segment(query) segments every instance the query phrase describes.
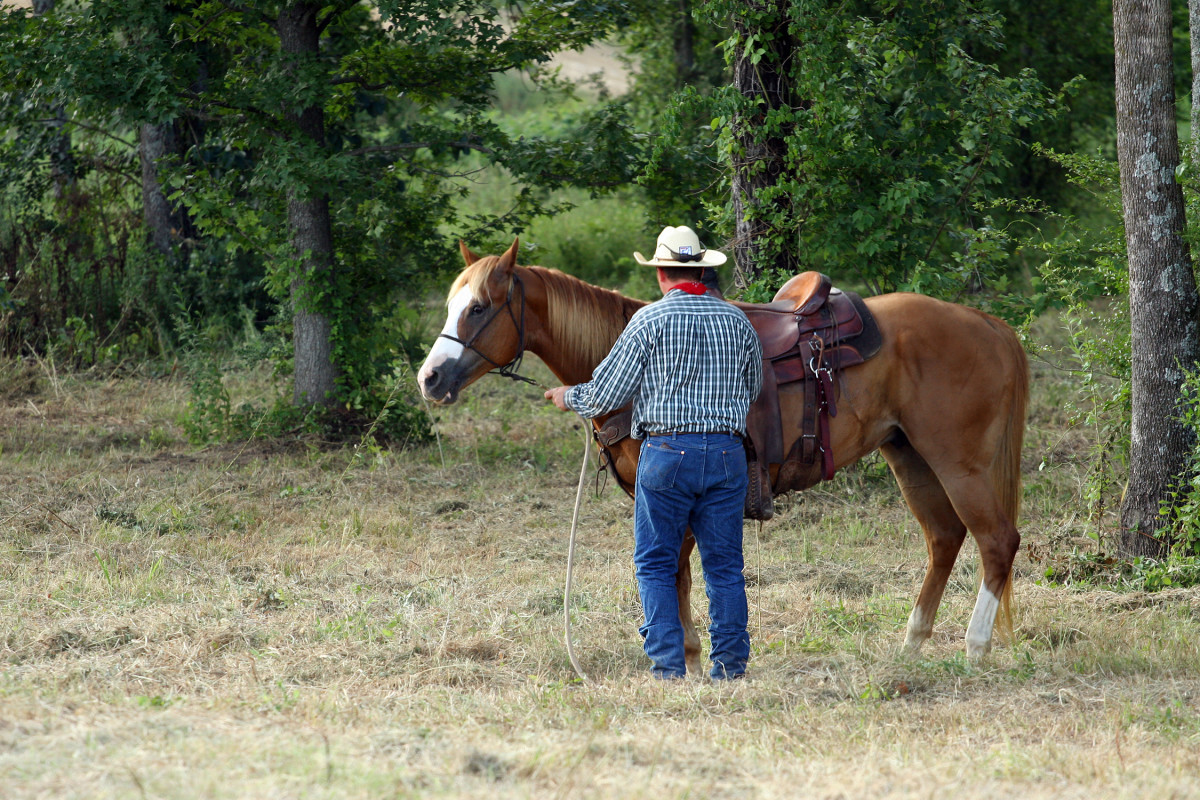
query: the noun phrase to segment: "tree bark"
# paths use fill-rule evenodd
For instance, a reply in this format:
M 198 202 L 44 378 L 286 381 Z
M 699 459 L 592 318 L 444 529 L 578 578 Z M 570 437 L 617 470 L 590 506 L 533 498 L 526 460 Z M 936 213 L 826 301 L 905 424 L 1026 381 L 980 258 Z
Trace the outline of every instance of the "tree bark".
M 151 243 L 165 256 L 177 255 L 180 263 L 186 262 L 189 252 L 200 235 L 184 203 L 169 201 L 163 191 L 160 161 L 169 155 L 183 160 L 190 148 L 200 145 L 204 137 L 204 123 L 185 113 L 183 117 L 162 123 L 145 123 L 139 129 L 139 154 L 142 181 L 143 218 Z M 201 95 L 207 88 L 208 64 L 207 48 L 199 47 L 193 53 L 198 60 L 196 78 L 189 88 L 196 95 Z M 184 9 L 176 4 L 166 4 L 166 13 L 183 13 Z M 155 31 L 130 31 L 131 36 L 155 37 Z
M 1189 29 L 1190 57 L 1192 72 L 1190 125 L 1190 134 L 1192 161 L 1192 170 L 1200 168 L 1200 0 L 1189 0 L 1188 4 L 1189 16 Z
M 177 153 L 178 149 L 174 128 L 170 123 L 162 124 L 145 124 L 141 125 L 139 153 L 142 181 L 143 218 L 152 243 L 164 255 L 172 255 L 175 250 L 175 245 L 185 226 L 182 209 L 169 203 L 163 192 L 159 175 L 159 161 L 167 155 Z
M 73 190 L 76 178 L 76 169 L 71 144 L 71 136 L 66 128 L 67 120 L 63 105 L 55 104 L 48 109 L 49 117 L 47 125 L 56 132 L 50 137 L 49 158 L 54 196 L 59 201 Z M 55 7 L 55 0 L 33 0 L 31 8 L 35 16 L 41 16 L 52 13 Z
M 293 401 L 299 405 L 333 405 L 336 372 L 333 360 L 330 319 L 315 307 L 313 287 L 327 281 L 332 267 L 332 224 L 328 196 L 314 187 L 296 187 L 288 192 L 287 211 L 291 245 L 302 264 L 301 273 L 292 281 L 294 368 Z M 319 52 L 320 29 L 316 18 L 322 4 L 301 2 L 285 6 L 280 12 L 277 27 L 283 52 L 302 58 L 313 56 Z M 288 116 L 302 136 L 324 148 L 325 142 L 323 108 L 318 105 L 289 111 Z
M 733 124 L 737 150 L 733 159 L 731 190 L 735 222 L 735 233 L 733 246 L 735 287 L 743 289 L 769 269 L 780 269 L 786 274 L 796 273 L 798 264 L 792 248 L 780 248 L 772 255 L 764 240 L 774 232 L 770 223 L 762 218 L 762 212 L 767 209 L 761 196 L 763 190 L 777 183 L 784 170 L 788 144 L 782 136 L 764 137 L 761 132 L 764 119 L 771 110 L 789 105 L 790 93 L 786 82 L 785 65 L 794 52 L 794 43 L 785 33 L 786 27 L 781 23 L 773 41 L 768 44 L 768 52 L 755 64 L 741 45 L 735 52 L 734 81 L 739 92 L 748 99 L 757 100 L 752 114 L 735 118 Z M 732 22 L 741 40 L 753 33 L 739 17 Z
M 674 53 L 674 59 L 676 70 L 676 88 L 680 89 L 692 82 L 695 72 L 695 25 L 692 15 L 691 0 L 677 0 L 677 6 L 673 37 Z
M 1188 248 L 1182 236 L 1185 225 L 1184 198 L 1174 173 L 1180 159 L 1176 127 L 1171 40 L 1171 6 L 1169 0 L 1115 0 L 1114 5 L 1117 129 L 1122 201 L 1128 249 L 1132 354 L 1132 417 L 1129 483 L 1122 503 L 1119 551 L 1124 557 L 1163 556 L 1169 543 L 1169 531 L 1164 531 L 1160 510 L 1183 480 L 1193 437 L 1178 418 L 1184 369 L 1193 369 L 1200 354 L 1200 306 Z

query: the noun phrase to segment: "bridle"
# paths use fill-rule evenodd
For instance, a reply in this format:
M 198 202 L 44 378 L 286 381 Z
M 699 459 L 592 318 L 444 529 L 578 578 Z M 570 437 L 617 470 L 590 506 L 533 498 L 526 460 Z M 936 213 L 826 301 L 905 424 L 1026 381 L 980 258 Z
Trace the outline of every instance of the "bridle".
M 489 363 L 495 368 L 492 373 L 517 381 L 521 381 L 534 386 L 542 386 L 539 382 L 518 373 L 525 350 L 525 314 L 526 302 L 524 285 L 519 276 L 514 272 L 512 281 L 509 286 L 506 300 L 467 341 L 446 333 L 440 333 L 438 338 L 446 338 L 461 345 Z M 506 365 L 498 363 L 477 348 L 474 343 L 483 333 L 500 315 L 506 309 L 518 335 L 517 353 Z M 519 321 L 512 307 L 514 285 L 519 287 L 521 311 Z

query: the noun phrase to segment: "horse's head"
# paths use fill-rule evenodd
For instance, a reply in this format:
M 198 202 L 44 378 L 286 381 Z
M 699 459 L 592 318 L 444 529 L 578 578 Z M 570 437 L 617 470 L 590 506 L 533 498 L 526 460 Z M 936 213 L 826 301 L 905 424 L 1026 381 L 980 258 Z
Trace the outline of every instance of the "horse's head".
M 521 284 L 514 274 L 519 241 L 515 240 L 502 256 L 476 256 L 460 241 L 460 249 L 467 266 L 454 282 L 449 292 L 447 320 L 418 373 L 418 382 L 424 398 L 439 404 L 450 404 L 456 401 L 460 391 L 491 370 L 507 365 L 520 357 L 523 346 L 523 320 L 525 300 Z

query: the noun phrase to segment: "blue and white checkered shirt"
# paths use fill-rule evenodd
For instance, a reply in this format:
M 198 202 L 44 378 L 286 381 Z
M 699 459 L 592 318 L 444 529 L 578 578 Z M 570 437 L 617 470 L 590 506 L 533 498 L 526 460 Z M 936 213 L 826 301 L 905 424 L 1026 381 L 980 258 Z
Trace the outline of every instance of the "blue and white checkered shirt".
M 761 390 L 762 352 L 758 337 L 742 310 L 711 294 L 692 295 L 673 288 L 663 299 L 638 309 L 608 355 L 594 370 L 592 381 L 572 387 L 565 395 L 566 406 L 588 419 L 616 410 L 633 400 L 632 437 L 639 440 L 649 433 L 726 432 L 745 435 L 747 412 Z

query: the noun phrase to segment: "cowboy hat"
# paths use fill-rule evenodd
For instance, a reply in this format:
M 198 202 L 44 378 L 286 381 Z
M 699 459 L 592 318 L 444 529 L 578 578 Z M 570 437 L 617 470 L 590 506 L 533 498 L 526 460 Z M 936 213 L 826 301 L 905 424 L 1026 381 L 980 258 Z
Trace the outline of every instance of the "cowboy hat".
M 719 251 L 704 248 L 695 232 L 688 226 L 672 227 L 668 226 L 660 233 L 652 258 L 647 259 L 639 252 L 634 253 L 635 260 L 642 265 L 670 268 L 687 267 L 715 267 L 725 263 L 727 256 Z

